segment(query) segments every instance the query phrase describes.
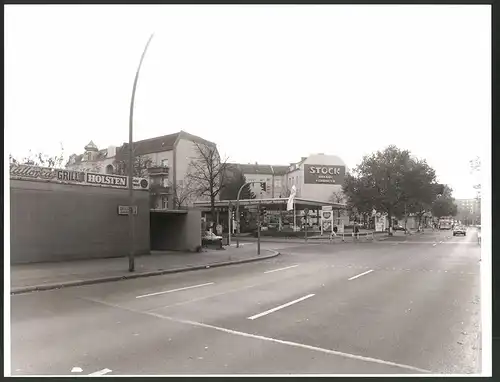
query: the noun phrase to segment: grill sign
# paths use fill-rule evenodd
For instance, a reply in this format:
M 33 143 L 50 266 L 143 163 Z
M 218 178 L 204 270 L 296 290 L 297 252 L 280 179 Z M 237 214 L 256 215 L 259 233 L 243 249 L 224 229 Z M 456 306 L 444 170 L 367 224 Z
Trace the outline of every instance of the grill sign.
M 55 169 L 43 167 L 26 165 L 18 165 L 10 164 L 10 178 L 18 180 L 27 180 L 51 182 L 69 184 L 73 184 L 111 187 L 118 188 L 128 188 L 128 177 L 124 176 L 103 174 L 86 172 L 61 169 Z M 149 181 L 145 178 L 133 178 L 132 185 L 134 189 L 140 189 L 145 190 L 149 189 Z
M 87 183 L 103 185 L 117 186 L 126 187 L 127 185 L 127 177 L 123 176 L 109 175 L 104 175 L 88 173 L 86 179 Z
M 342 184 L 345 176 L 345 166 L 319 165 L 312 165 L 304 164 L 304 184 Z

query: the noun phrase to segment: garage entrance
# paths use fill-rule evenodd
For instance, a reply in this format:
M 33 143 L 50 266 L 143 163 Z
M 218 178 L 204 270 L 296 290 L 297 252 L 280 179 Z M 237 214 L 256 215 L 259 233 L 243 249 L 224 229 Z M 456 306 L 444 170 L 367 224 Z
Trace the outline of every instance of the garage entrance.
M 201 244 L 201 211 L 196 209 L 188 210 L 150 210 L 150 240 L 151 250 L 165 250 L 188 251 L 196 251 Z

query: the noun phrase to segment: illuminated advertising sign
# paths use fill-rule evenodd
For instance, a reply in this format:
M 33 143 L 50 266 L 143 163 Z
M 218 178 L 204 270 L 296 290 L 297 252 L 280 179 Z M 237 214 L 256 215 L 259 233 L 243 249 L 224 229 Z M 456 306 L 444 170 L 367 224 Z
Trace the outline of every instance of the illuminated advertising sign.
M 336 184 L 340 185 L 343 183 L 345 175 L 345 166 L 335 165 L 318 165 L 304 164 L 304 184 Z

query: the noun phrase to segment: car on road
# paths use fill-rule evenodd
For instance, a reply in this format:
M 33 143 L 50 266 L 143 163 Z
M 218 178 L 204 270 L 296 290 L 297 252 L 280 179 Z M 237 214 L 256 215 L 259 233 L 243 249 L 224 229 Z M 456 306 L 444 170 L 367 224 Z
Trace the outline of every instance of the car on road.
M 463 226 L 455 226 L 455 228 L 453 230 L 453 236 L 461 235 L 466 236 L 466 231 L 467 231 L 465 227 Z

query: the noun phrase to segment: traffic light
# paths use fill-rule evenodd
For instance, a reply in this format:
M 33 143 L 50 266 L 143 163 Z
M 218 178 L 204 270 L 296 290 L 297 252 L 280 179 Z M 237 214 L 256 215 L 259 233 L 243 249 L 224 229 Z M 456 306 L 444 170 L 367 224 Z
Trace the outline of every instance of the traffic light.
M 267 208 L 265 207 L 261 207 L 260 211 L 260 215 L 261 217 L 265 217 L 267 214 Z
M 266 190 L 266 182 L 260 182 L 260 186 L 262 191 L 265 192 Z

